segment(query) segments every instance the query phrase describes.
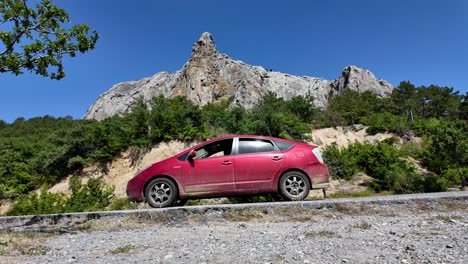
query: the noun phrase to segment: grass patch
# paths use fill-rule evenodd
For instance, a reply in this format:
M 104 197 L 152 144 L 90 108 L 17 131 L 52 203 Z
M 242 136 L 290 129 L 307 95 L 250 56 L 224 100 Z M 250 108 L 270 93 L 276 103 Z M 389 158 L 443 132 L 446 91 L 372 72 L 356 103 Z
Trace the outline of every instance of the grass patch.
M 167 219 L 155 218 L 151 218 L 151 216 L 141 216 L 143 217 L 135 216 L 130 216 L 120 220 L 112 220 L 102 219 L 90 220 L 83 223 L 75 226 L 69 229 L 71 231 L 87 232 L 100 231 L 108 231 L 112 232 L 114 231 L 129 230 L 140 229 L 145 227 L 151 224 L 160 223 Z
M 374 196 L 378 194 L 373 191 L 368 189 L 358 192 L 356 192 L 348 193 L 342 192 L 331 194 L 328 195 L 329 198 L 346 198 L 361 197 L 365 197 Z
M 127 245 L 119 247 L 118 247 L 110 251 L 113 254 L 126 254 L 136 249 L 136 246 L 132 245 Z
M 116 210 L 130 210 L 137 209 L 138 207 L 138 203 L 134 202 L 130 202 L 127 198 L 114 198 L 109 206 L 109 210 L 113 211 Z
M 259 209 L 232 209 L 223 213 L 223 216 L 226 220 L 231 221 L 237 222 L 250 221 L 254 219 L 259 219 L 263 218 L 266 213 L 266 211 Z
M 362 222 L 354 224 L 354 225 L 351 226 L 354 228 L 361 229 L 365 230 L 370 229 L 372 225 L 370 223 L 363 221 Z
M 194 200 L 188 200 L 185 205 L 186 206 L 191 206 L 206 205 L 219 204 L 221 200 L 219 199 L 196 199 Z M 223 199 L 222 201 L 224 201 Z
M 339 204 L 334 205 L 333 209 L 338 212 L 343 214 L 352 215 L 360 215 L 372 213 L 375 213 L 376 211 L 373 206 L 372 206 L 365 204 L 343 204 L 337 203 Z
M 318 215 L 322 213 L 320 210 L 299 206 L 295 206 L 291 207 L 282 207 L 274 209 L 271 213 L 272 215 L 277 216 L 281 220 L 285 221 L 298 222 L 306 222 L 313 221 L 313 217 Z
M 332 231 L 324 230 L 316 232 L 309 232 L 305 233 L 305 237 L 308 238 L 325 237 L 338 237 L 340 236 L 336 233 Z
M 47 247 L 46 244 L 48 239 L 54 235 L 50 233 L 29 232 L 7 231 L 0 231 L 0 256 L 19 256 L 23 255 L 28 256 L 41 255 L 45 255 L 47 251 Z
M 298 215 L 296 216 L 291 216 L 289 219 L 289 221 L 296 222 L 307 222 L 312 221 L 312 216 L 306 215 Z

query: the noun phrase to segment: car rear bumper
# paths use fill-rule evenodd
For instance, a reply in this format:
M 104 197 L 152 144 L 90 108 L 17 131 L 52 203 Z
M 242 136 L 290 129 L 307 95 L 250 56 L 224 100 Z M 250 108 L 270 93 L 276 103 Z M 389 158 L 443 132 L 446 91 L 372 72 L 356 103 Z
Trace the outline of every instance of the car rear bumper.
M 316 184 L 312 185 L 312 189 L 325 189 L 330 187 L 330 183 L 318 183 L 320 184 Z
M 330 185 L 331 175 L 330 177 L 329 171 L 327 166 L 321 163 L 316 163 L 307 167 L 306 171 L 310 177 L 311 179 L 311 184 L 312 189 L 321 189 L 328 188 Z

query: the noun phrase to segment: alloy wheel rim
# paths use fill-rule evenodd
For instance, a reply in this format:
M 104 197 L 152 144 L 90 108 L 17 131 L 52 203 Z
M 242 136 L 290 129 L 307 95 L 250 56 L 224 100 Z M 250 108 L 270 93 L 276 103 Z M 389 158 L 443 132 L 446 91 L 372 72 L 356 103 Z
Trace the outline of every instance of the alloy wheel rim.
M 285 182 L 285 188 L 288 193 L 293 196 L 295 196 L 297 197 L 302 195 L 305 191 L 306 187 L 305 183 L 300 177 L 296 176 L 293 175 L 293 176 L 288 177 Z
M 158 183 L 154 185 L 153 185 L 151 189 L 150 190 L 150 195 L 152 199 L 155 203 L 162 204 L 170 199 L 172 192 L 172 191 L 169 185 L 165 183 Z

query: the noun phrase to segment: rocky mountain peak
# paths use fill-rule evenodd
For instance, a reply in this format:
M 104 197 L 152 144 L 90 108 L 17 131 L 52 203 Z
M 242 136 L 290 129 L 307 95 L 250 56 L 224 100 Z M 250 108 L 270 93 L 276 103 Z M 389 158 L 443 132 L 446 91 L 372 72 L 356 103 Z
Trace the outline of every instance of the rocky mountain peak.
M 204 32 L 198 40 L 193 44 L 191 57 L 205 57 L 214 55 L 218 53 L 218 51 L 213 39 L 212 35 L 208 32 Z
M 162 95 L 166 97 L 185 96 L 194 103 L 201 106 L 221 100 L 228 100 L 234 105 L 242 106 L 248 109 L 253 107 L 267 92 L 274 92 L 278 96 L 287 100 L 295 96 L 301 96 L 312 95 L 316 106 L 324 108 L 328 105 L 329 100 L 346 89 L 351 89 L 359 92 L 370 91 L 380 96 L 384 96 L 392 90 L 393 86 L 387 82 L 376 78 L 370 71 L 351 65 L 345 67 L 340 76 L 334 80 L 305 76 L 296 76 L 279 72 L 267 71 L 262 67 L 249 65 L 241 61 L 233 60 L 227 55 L 219 53 L 210 33 L 206 32 L 193 44 L 191 56 L 188 61 L 180 70 L 173 73 L 161 72 L 142 80 L 120 83 L 115 85 L 109 90 L 100 96 L 97 100 L 89 109 L 83 118 L 101 120 L 116 115 L 131 111 L 131 106 L 136 99 L 142 97 L 148 101 L 157 96 Z
M 377 95 L 382 97 L 386 96 L 386 93 L 392 90 L 393 86 L 385 80 L 379 79 L 376 78 L 373 73 L 368 70 L 352 65 L 347 65 L 343 70 L 341 75 L 335 82 L 335 88 L 340 92 L 346 88 L 354 90 L 359 92 L 370 91 Z

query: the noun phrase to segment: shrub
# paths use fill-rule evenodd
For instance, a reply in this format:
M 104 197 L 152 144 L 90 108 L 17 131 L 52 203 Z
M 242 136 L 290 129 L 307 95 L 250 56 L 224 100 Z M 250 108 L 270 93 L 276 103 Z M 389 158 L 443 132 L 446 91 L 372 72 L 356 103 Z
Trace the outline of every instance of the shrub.
M 72 193 L 69 197 L 61 193 L 54 193 L 48 192 L 46 187 L 43 187 L 40 193 L 33 192 L 28 195 L 23 195 L 18 198 L 8 213 L 8 215 L 20 215 L 43 214 L 90 211 L 103 210 L 109 205 L 113 189 L 94 179 L 90 179 L 87 184 L 83 185 L 78 177 L 75 176 L 70 179 L 70 189 Z
M 35 192 L 33 192 L 28 195 L 23 195 L 18 198 L 9 211 L 6 215 L 27 215 L 42 214 L 63 213 L 66 205 L 66 198 L 63 194 L 59 193 L 51 193 L 47 191 L 47 188 L 43 187 L 39 194 Z
M 115 188 L 106 186 L 101 182 L 97 180 L 93 179 L 88 180 L 87 184 L 83 185 L 80 178 L 76 176 L 70 177 L 69 187 L 71 191 L 71 195 L 67 201 L 65 209 L 66 212 L 74 212 L 91 211 L 102 210 L 110 204 L 111 196 Z
M 361 171 L 372 177 L 371 188 L 377 192 L 386 191 L 391 191 L 395 193 L 410 193 L 426 191 L 444 191 L 447 187 L 447 181 L 443 178 L 430 176 L 424 177 L 416 173 L 414 166 L 403 158 L 406 156 L 394 146 L 386 142 L 381 142 L 375 145 L 356 143 L 341 149 L 334 145 L 327 147 L 324 151 L 324 158 L 333 177 L 348 179 L 352 177 L 356 172 Z
M 109 206 L 109 210 L 113 211 L 116 210 L 123 210 L 136 209 L 138 206 L 138 204 L 134 202 L 130 202 L 127 198 L 114 198 Z
M 354 156 L 352 156 L 348 149 L 341 149 L 335 144 L 333 144 L 324 149 L 323 154 L 324 160 L 328 167 L 331 175 L 335 178 L 346 179 L 350 179 L 359 169 L 356 161 Z

